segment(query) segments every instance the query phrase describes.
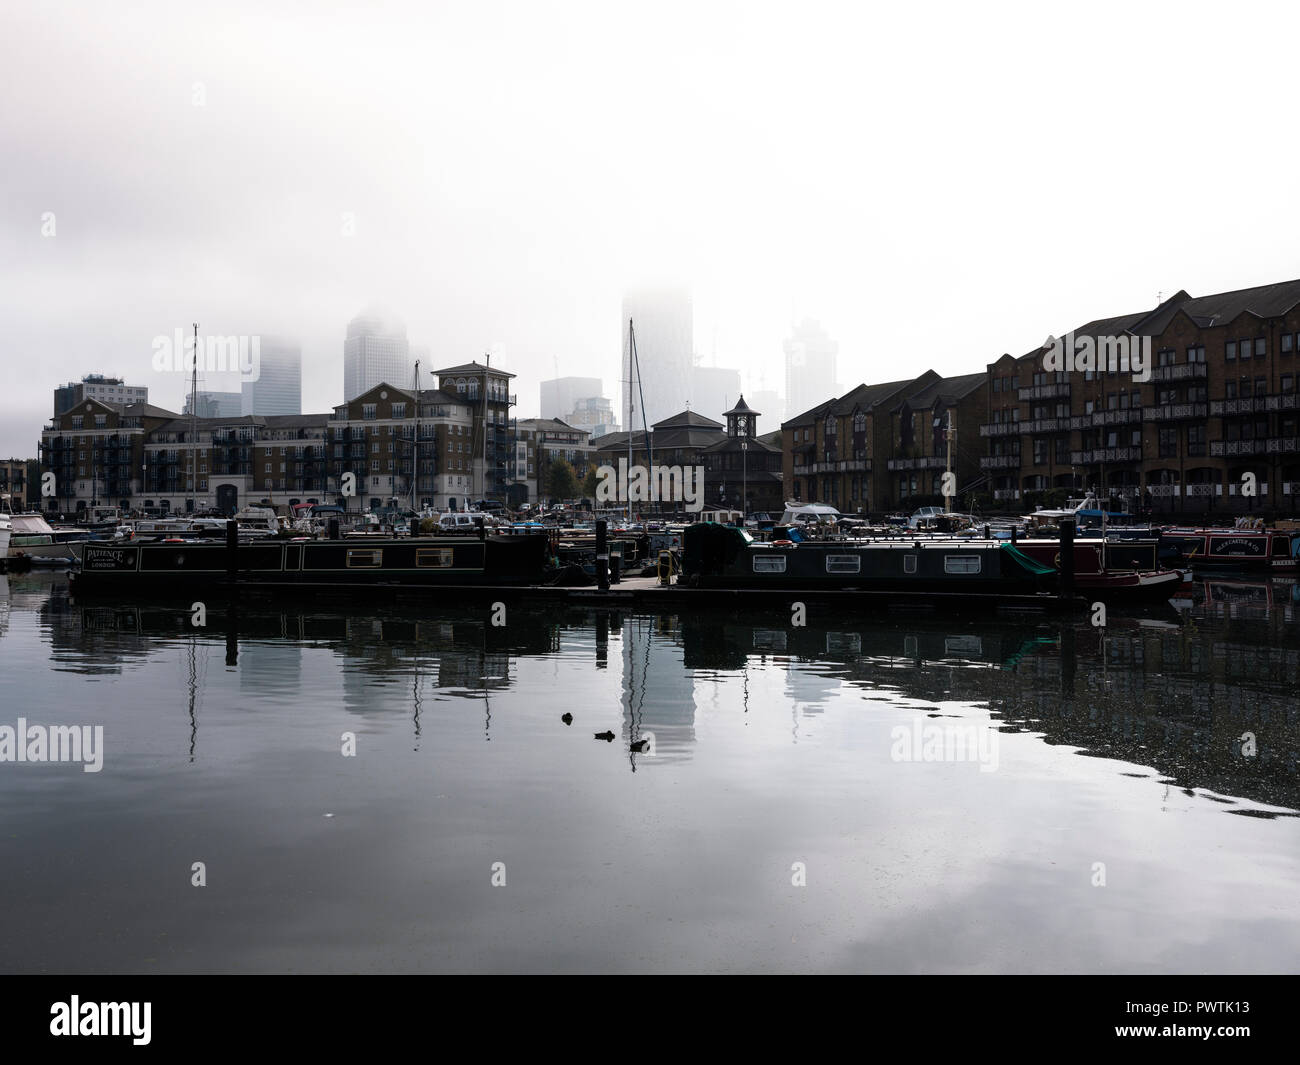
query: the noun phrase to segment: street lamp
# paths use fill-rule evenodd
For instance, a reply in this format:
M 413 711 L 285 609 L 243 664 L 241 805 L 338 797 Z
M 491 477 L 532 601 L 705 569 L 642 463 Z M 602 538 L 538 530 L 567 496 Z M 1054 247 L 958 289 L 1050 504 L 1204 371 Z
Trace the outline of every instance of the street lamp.
M 747 454 L 748 446 L 747 442 L 741 441 L 742 459 L 742 529 L 744 526 L 748 511 L 747 480 Z

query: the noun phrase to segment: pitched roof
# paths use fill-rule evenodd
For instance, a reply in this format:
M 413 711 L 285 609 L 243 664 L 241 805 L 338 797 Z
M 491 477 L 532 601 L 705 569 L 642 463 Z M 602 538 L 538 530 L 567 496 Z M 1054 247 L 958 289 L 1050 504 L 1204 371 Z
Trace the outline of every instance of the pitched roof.
M 657 433 L 662 428 L 692 427 L 711 428 L 721 430 L 723 427 L 722 423 L 710 419 L 694 411 L 688 409 L 653 424 L 652 429 Z
M 473 361 L 468 363 L 433 371 L 436 375 L 467 374 L 479 374 L 486 370 L 491 374 L 513 378 L 517 375 L 498 369 L 493 369 L 477 362 Z
M 906 406 L 915 410 L 926 409 L 938 403 L 947 404 L 954 403 L 975 391 L 987 382 L 987 374 L 982 372 L 963 376 L 936 379 L 924 388 L 901 399 L 890 410 L 897 411 Z
M 761 414 L 761 412 L 753 411 L 745 401 L 742 393 L 736 405 L 729 411 L 724 413 L 728 415 L 733 414 L 741 414 L 748 413 Z

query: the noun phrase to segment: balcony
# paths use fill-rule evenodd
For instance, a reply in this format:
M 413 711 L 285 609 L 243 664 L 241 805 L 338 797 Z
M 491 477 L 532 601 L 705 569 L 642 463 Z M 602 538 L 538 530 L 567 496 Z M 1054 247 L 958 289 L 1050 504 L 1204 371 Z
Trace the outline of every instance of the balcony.
M 1062 383 L 1053 383 L 1022 388 L 1018 389 L 1018 400 L 1025 401 L 1040 399 L 1069 398 L 1071 393 L 1071 385 L 1067 382 Z
M 812 474 L 851 472 L 871 472 L 871 460 L 840 460 L 815 463 L 808 466 L 800 467 L 800 472 Z
M 1025 433 L 1034 434 L 1068 431 L 1071 427 L 1071 420 L 1068 416 L 1033 420 L 1021 423 L 1021 431 Z
M 1211 441 L 1210 446 L 1210 456 L 1217 457 L 1248 456 L 1270 454 L 1294 454 L 1300 451 L 1300 437 L 1272 437 L 1252 440 L 1224 441 Z
M 1074 416 L 1070 417 L 1070 429 L 1078 430 L 1111 425 L 1129 424 L 1143 421 L 1143 407 L 1131 407 L 1130 408 L 1098 411 L 1088 414 Z
M 1019 489 L 999 489 L 994 491 L 994 499 L 998 501 L 1014 501 L 1020 499 L 1020 493 Z
M 980 470 L 989 470 L 1018 469 L 1020 465 L 1020 456 L 1018 454 L 1006 455 L 986 456 L 979 459 Z
M 1207 369 L 1205 363 L 1190 363 L 1192 364 L 1174 365 L 1154 368 L 1152 372 L 1152 381 L 1156 383 L 1207 378 Z
M 1205 418 L 1209 416 L 1208 412 L 1209 408 L 1207 403 L 1185 403 L 1181 404 L 1169 404 L 1158 406 L 1143 408 L 1143 420 L 1147 422 Z
M 1107 463 L 1140 461 L 1142 457 L 1141 447 L 1111 447 L 1082 451 L 1071 451 L 1070 456 L 1071 465 L 1089 465 Z
M 1278 395 L 1272 395 L 1264 397 L 1267 411 L 1289 410 L 1296 410 L 1298 407 L 1297 401 L 1298 397 L 1295 392 Z
M 1211 401 L 1210 406 L 1210 415 L 1217 416 L 1262 413 L 1269 409 L 1266 405 L 1266 397 L 1245 397 L 1233 399 Z
M 986 423 L 980 425 L 979 432 L 981 437 L 993 437 L 1018 435 L 1023 431 L 1022 424 L 1018 421 Z
M 919 457 L 888 459 L 886 468 L 891 471 L 900 470 L 939 469 L 947 469 L 947 463 L 945 458 L 937 456 L 917 456 Z

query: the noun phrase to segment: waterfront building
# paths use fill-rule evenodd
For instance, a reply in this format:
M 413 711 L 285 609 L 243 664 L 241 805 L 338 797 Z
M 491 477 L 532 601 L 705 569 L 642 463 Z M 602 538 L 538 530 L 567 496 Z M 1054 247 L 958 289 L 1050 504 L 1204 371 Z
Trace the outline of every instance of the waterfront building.
M 5 503 L 12 512 L 17 513 L 38 507 L 40 492 L 39 463 L 35 459 L 0 459 L 0 511 L 5 510 Z
M 620 459 L 629 461 L 629 465 L 694 467 L 704 465 L 704 454 L 707 448 L 725 439 L 723 424 L 688 409 L 654 424 L 649 434 L 639 431 L 631 433 L 624 431 L 608 434 L 593 441 L 596 463 L 617 469 Z M 633 510 L 683 510 L 682 500 L 675 498 L 664 502 L 661 507 L 654 504 L 634 505 Z M 705 474 L 705 502 L 708 498 L 708 478 Z M 631 445 L 629 459 L 629 436 Z
M 473 361 L 435 371 L 442 392 L 458 397 L 458 402 L 470 408 L 474 420 L 470 471 L 472 477 L 470 501 L 484 498 L 505 501 L 516 460 L 515 428 L 510 409 L 517 405 L 517 394 L 510 392 L 510 383 L 517 375 Z
M 1300 280 L 1198 297 L 1179 291 L 1152 310 L 1091 321 L 1071 332 L 1076 341 L 1089 337 L 1097 349 L 1112 337 L 1148 344 L 1153 364 L 1147 381 L 1135 380 L 1132 371 L 1048 369 L 1046 346 L 1017 357 L 1006 355 L 986 366 L 989 382 L 987 414 L 979 431 L 987 443 L 981 463 L 991 479 L 991 496 L 998 505 L 1027 509 L 1034 504 L 1091 489 L 1155 513 L 1239 513 L 1259 508 L 1294 514 L 1300 489 L 1300 412 L 1296 403 L 1300 376 Z
M 594 454 L 591 436 L 587 430 L 556 419 L 518 419 L 515 438 L 515 456 L 509 493 L 511 505 L 549 497 L 551 493 L 546 481 L 552 463 L 557 459 L 565 459 L 573 468 L 580 487 Z
M 740 509 L 747 513 L 777 511 L 772 517 L 779 517 L 784 508 L 782 472 L 782 453 L 780 448 L 759 438 L 756 427 L 760 412 L 752 409 L 740 395 L 734 407 L 725 413 L 726 425 L 725 437 L 701 449 L 701 457 L 705 472 L 705 497 L 707 506 L 729 509 Z
M 930 371 L 928 384 L 918 391 L 909 390 L 889 409 L 890 435 L 885 467 L 888 475 L 883 481 L 884 494 L 877 499 L 881 507 L 900 507 L 906 512 L 944 499 L 943 476 L 950 469 L 954 477 L 950 503 L 957 510 L 970 510 L 975 494 L 985 491 L 986 476 L 980 468 L 981 446 L 979 424 L 987 404 L 987 377 L 983 372 L 944 379 Z
M 128 386 L 123 378 L 93 373 L 83 377 L 80 382 L 71 382 L 54 390 L 54 400 L 53 415 L 57 417 L 88 399 L 117 404 L 148 403 L 148 388 L 143 386 Z

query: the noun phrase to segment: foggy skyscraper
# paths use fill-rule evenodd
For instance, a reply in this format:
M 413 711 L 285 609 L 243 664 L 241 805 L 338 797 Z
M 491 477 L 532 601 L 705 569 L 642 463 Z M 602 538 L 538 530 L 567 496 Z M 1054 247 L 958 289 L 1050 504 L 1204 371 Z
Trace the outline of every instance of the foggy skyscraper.
M 628 419 L 629 386 L 632 376 L 628 334 L 628 320 L 633 320 L 640 374 L 631 388 L 633 411 L 627 430 L 640 431 L 643 421 L 650 426 L 687 408 L 693 381 L 694 312 L 691 292 L 683 287 L 632 290 L 624 295 L 621 325 L 622 370 L 620 419 Z M 642 412 L 642 393 L 646 410 Z
M 404 389 L 411 387 L 413 365 L 405 324 L 386 312 L 372 308 L 359 314 L 348 324 L 344 351 L 344 400 L 349 402 L 382 382 Z
M 838 342 L 829 337 L 819 322 L 805 317 L 784 343 L 786 370 L 786 417 L 794 417 L 835 396 L 837 387 L 836 357 L 838 352 Z
M 245 415 L 298 415 L 302 413 L 302 358 L 300 345 L 292 339 L 273 336 L 260 336 L 259 341 L 259 372 L 257 381 L 241 383 L 240 414 Z

